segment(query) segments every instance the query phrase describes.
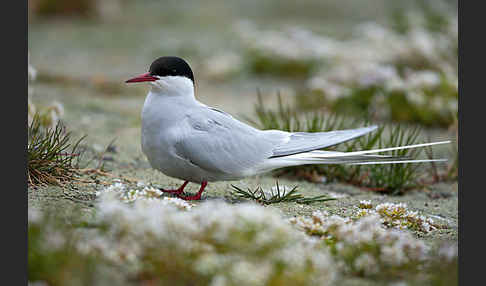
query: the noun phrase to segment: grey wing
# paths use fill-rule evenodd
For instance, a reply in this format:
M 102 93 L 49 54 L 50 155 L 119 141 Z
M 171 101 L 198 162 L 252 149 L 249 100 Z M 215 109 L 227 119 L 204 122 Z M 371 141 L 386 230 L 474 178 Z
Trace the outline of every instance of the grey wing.
M 308 133 L 302 132 L 291 133 L 288 141 L 274 148 L 272 157 L 276 157 L 306 152 L 331 146 L 356 138 L 364 135 L 376 129 L 378 126 L 371 126 L 362 128 L 346 130 L 341 130 L 325 132 Z
M 254 128 L 235 119 L 229 115 L 220 111 L 208 108 L 203 108 L 192 113 L 186 117 L 184 121 L 180 123 L 179 127 L 181 134 L 180 140 L 175 145 L 175 149 L 177 154 L 203 169 L 212 172 L 216 172 L 226 174 L 240 174 L 260 163 L 264 160 L 272 156 L 274 147 L 282 143 L 287 136 L 283 133 L 275 133 L 274 136 L 269 136 L 262 131 Z

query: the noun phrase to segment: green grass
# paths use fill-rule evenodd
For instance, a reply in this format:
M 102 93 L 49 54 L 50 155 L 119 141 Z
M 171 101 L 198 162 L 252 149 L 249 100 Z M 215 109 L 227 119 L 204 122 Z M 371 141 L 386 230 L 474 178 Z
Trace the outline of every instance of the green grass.
M 287 78 L 305 78 L 310 76 L 317 70 L 319 63 L 314 59 L 290 59 L 282 57 L 269 55 L 258 51 L 251 51 L 247 53 L 248 65 L 250 72 L 260 75 L 266 75 Z
M 294 202 L 302 204 L 308 204 L 316 202 L 325 202 L 323 201 L 337 200 L 334 198 L 330 198 L 326 195 L 322 195 L 314 197 L 305 197 L 301 194 L 297 192 L 297 185 L 288 192 L 284 189 L 281 190 L 277 180 L 276 185 L 276 190 L 271 189 L 270 192 L 265 192 L 261 187 L 257 187 L 255 190 L 251 190 L 250 188 L 246 191 L 234 185 L 231 185 L 235 190 L 231 193 L 235 196 L 240 198 L 253 200 L 261 204 L 266 205 L 283 202 Z
M 73 142 L 71 139 L 71 132 L 67 132 L 65 126 L 59 121 L 54 128 L 44 128 L 41 124 L 39 116 L 35 115 L 33 120 L 28 129 L 28 142 L 27 151 L 28 155 L 27 172 L 28 183 L 30 186 L 45 185 L 60 185 L 64 182 L 73 179 L 77 172 L 80 155 L 78 148 L 79 144 L 85 137 L 81 137 L 78 141 Z
M 328 131 L 338 129 L 350 128 L 350 126 L 358 126 L 358 121 L 332 115 L 330 116 L 323 116 L 322 112 L 318 110 L 311 111 L 301 114 L 295 109 L 288 105 L 284 105 L 279 92 L 277 93 L 278 107 L 276 111 L 265 108 L 260 91 L 257 91 L 258 99 L 255 109 L 257 120 L 254 120 L 249 117 L 243 118 L 254 125 L 264 129 L 275 129 L 293 132 L 301 131 L 310 132 Z
M 274 172 L 276 176 L 285 175 L 313 181 L 322 181 L 324 177 L 326 181 L 338 181 L 386 193 L 399 194 L 420 185 L 419 180 L 420 175 L 419 168 L 424 165 L 420 163 L 410 164 L 399 164 L 355 165 L 307 165 L 283 168 Z M 361 127 L 370 125 L 368 120 L 348 119 L 316 110 L 302 115 L 289 105 L 283 104 L 281 97 L 277 95 L 278 103 L 278 110 L 270 110 L 264 107 L 260 93 L 258 93 L 259 100 L 255 107 L 255 112 L 258 120 L 248 120 L 254 125 L 263 129 L 278 129 L 291 132 L 320 132 Z M 326 149 L 346 152 L 372 149 L 393 147 L 420 143 L 419 138 L 421 131 L 420 127 L 408 128 L 401 125 L 383 125 L 373 132 L 361 137 Z M 392 150 L 389 155 L 411 158 L 416 158 L 422 153 L 423 149 Z

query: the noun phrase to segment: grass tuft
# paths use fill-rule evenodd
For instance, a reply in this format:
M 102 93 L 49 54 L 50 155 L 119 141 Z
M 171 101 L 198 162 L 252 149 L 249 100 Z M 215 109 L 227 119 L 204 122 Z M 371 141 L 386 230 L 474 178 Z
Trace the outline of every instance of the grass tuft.
M 399 194 L 404 191 L 418 186 L 419 168 L 421 164 L 416 163 L 412 164 L 397 164 L 369 165 L 365 170 L 365 175 L 367 175 L 363 181 L 363 185 L 372 188 L 376 188 L 380 191 L 390 192 L 393 194 Z M 372 147 L 383 148 L 397 146 L 401 146 L 417 144 L 420 131 L 419 127 L 406 130 L 403 126 L 399 125 L 391 130 L 391 134 L 387 137 L 380 136 L 376 143 L 369 145 L 375 145 Z M 404 150 L 396 150 L 389 152 L 390 155 L 400 157 L 417 158 L 424 149 L 406 149 Z
M 54 128 L 43 128 L 38 115 L 35 115 L 31 123 L 28 128 L 28 144 L 27 148 L 28 156 L 27 176 L 29 186 L 48 185 L 62 185 L 62 183 L 72 179 L 77 174 L 77 170 L 80 154 L 78 150 L 79 143 L 85 138 L 85 135 L 73 144 L 71 140 L 71 132 L 66 132 L 65 126 L 59 121 Z
M 253 200 L 261 204 L 266 205 L 283 202 L 294 202 L 302 204 L 308 204 L 316 202 L 321 202 L 333 200 L 337 200 L 334 198 L 330 198 L 326 195 L 322 195 L 313 197 L 305 197 L 301 194 L 297 192 L 297 185 L 288 192 L 284 189 L 286 188 L 281 189 L 277 180 L 275 192 L 272 188 L 269 192 L 265 192 L 259 185 L 255 190 L 251 190 L 250 188 L 246 191 L 234 185 L 230 185 L 234 188 L 233 195 L 234 195 L 240 198 Z
M 332 115 L 328 116 L 323 116 L 322 112 L 316 110 L 303 114 L 301 114 L 291 107 L 283 104 L 280 92 L 277 92 L 278 107 L 276 111 L 264 108 L 261 92 L 257 90 L 258 101 L 255 107 L 255 111 L 257 118 L 257 122 L 249 117 L 244 117 L 245 120 L 258 127 L 264 129 L 276 129 L 291 132 L 305 131 L 306 132 L 313 132 L 328 131 L 338 129 L 350 128 L 350 126 L 358 126 L 357 121 L 346 119 L 345 118 Z

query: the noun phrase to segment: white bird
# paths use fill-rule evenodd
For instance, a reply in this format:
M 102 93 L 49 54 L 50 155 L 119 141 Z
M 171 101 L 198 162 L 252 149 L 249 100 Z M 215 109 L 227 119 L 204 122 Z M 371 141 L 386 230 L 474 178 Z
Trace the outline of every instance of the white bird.
M 141 147 L 152 167 L 171 177 L 177 178 L 185 181 L 182 186 L 175 190 L 161 190 L 169 193 L 173 193 L 184 200 L 199 200 L 208 182 L 240 179 L 284 167 L 308 164 L 369 164 L 423 162 L 428 160 L 410 160 L 389 156 L 371 154 L 380 152 L 449 143 L 445 141 L 381 149 L 349 152 L 321 151 L 317 150 L 344 142 L 364 135 L 376 129 L 377 125 L 355 129 L 313 133 L 297 132 L 288 132 L 277 130 L 259 130 L 236 119 L 227 113 L 199 102 L 195 97 L 195 85 L 193 72 L 188 64 L 183 59 L 176 57 L 160 57 L 151 64 L 148 72 L 126 81 L 126 83 L 149 82 L 151 88 L 145 100 L 142 113 Z M 188 182 L 200 183 L 201 187 L 195 196 L 183 196 L 184 189 Z

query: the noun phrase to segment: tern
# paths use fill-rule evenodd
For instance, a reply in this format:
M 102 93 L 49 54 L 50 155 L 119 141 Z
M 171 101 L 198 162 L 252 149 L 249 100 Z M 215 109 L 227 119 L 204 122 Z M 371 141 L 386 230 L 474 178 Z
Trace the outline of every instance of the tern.
M 260 130 L 242 122 L 222 110 L 210 107 L 198 101 L 195 96 L 195 81 L 193 71 L 186 61 L 178 57 L 163 56 L 153 61 L 148 72 L 127 80 L 126 83 L 138 83 L 142 82 L 150 84 L 151 88 L 146 97 L 141 114 L 141 147 L 151 166 L 168 176 L 180 179 L 185 182 L 178 189 L 161 191 L 174 194 L 184 200 L 199 200 L 208 182 L 236 180 L 284 167 L 308 164 L 384 164 L 425 162 L 430 160 L 412 160 L 383 155 L 377 155 L 373 153 L 450 143 L 450 141 L 436 142 L 380 149 L 351 152 L 324 151 L 320 150 L 367 134 L 378 128 L 373 126 L 354 129 L 312 133 L 300 132 L 288 132 L 277 130 Z M 184 189 L 189 182 L 201 184 L 199 191 L 194 195 L 185 195 Z

